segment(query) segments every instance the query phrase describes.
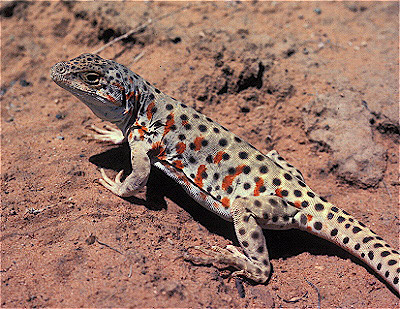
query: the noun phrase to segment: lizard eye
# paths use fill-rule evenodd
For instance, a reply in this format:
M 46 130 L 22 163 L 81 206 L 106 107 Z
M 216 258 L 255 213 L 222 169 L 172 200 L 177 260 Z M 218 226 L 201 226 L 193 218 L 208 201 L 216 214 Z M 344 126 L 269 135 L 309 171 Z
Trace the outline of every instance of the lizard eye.
M 81 79 L 85 82 L 91 85 L 98 85 L 100 81 L 100 77 L 102 76 L 96 72 L 85 72 L 81 74 L 80 75 Z

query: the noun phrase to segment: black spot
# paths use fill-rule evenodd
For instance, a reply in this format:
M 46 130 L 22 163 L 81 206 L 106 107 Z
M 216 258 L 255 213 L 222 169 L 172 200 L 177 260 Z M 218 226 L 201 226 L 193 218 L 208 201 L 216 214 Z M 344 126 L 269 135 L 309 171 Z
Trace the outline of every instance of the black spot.
M 308 190 L 307 194 L 309 197 L 314 198 L 315 196 L 315 194 L 313 192 L 309 191 Z
M 297 197 L 301 197 L 302 196 L 302 192 L 299 190 L 294 190 L 294 195 Z
M 182 141 L 186 139 L 185 135 L 181 134 L 177 137 L 180 138 L 178 139 Z
M 314 223 L 314 228 L 317 230 L 321 230 L 322 228 L 322 223 L 317 221 L 317 222 Z
M 223 152 L 222 157 L 225 161 L 228 160 L 229 160 L 230 156 L 228 153 L 224 153 Z
M 221 131 L 217 128 L 213 128 L 213 130 L 215 133 L 219 133 Z
M 393 260 L 389 260 L 388 263 L 389 266 L 395 265 L 397 262 L 396 261 L 392 259 Z
M 327 219 L 330 220 L 332 219 L 334 215 L 332 213 L 328 213 L 327 215 Z
M 213 158 L 212 155 L 208 155 L 206 158 L 206 162 L 208 163 L 212 163 L 213 162 Z
M 388 251 L 383 251 L 382 253 L 381 251 L 381 256 L 384 257 L 388 256 L 389 254 L 390 256 L 390 252 Z
M 338 213 L 336 212 L 338 212 L 338 208 L 333 206 L 332 208 L 331 206 L 331 211 Z
M 259 155 L 256 156 L 256 159 L 260 161 L 263 161 L 264 160 L 264 156 L 259 154 Z
M 286 180 L 292 180 L 292 176 L 290 174 L 286 173 L 285 172 L 284 177 Z
M 273 222 L 277 222 L 278 221 L 278 217 L 277 216 L 273 216 L 272 219 Z
M 194 179 L 195 177 L 196 176 L 192 173 L 191 175 L 190 173 L 190 177 Z
M 154 89 L 157 94 L 161 93 L 162 92 L 158 89 L 156 88 Z
M 206 120 L 211 123 L 214 121 L 210 118 L 208 117 L 207 117 L 206 116 Z
M 180 119 L 184 121 L 188 120 L 188 119 L 187 115 L 183 114 L 181 116 L 180 114 Z
M 230 185 L 226 190 L 228 194 L 231 194 L 233 191 L 233 189 Z
M 265 266 L 268 266 L 269 264 L 268 260 L 265 259 L 262 261 Z
M 371 251 L 369 251 L 368 254 L 369 259 L 372 260 L 373 260 L 374 256 L 374 253 Z
M 228 173 L 231 175 L 235 174 L 236 170 L 234 167 L 230 167 L 228 170 Z
M 271 199 L 273 198 L 269 199 L 269 203 L 273 206 L 277 206 L 278 204 L 276 200 L 277 199 Z
M 207 188 L 207 192 L 211 192 L 212 191 L 212 187 L 210 186 L 208 187 Z
M 341 223 L 345 221 L 345 218 L 341 216 L 340 215 L 337 219 L 338 223 Z
M 360 222 L 358 222 L 359 225 L 363 227 L 366 227 L 364 223 Z
M 204 170 L 201 174 L 201 176 L 204 180 L 205 179 L 209 176 L 208 175 Z
M 360 244 L 357 243 L 354 247 L 355 250 L 359 250 L 360 248 Z
M 374 249 L 375 248 L 383 247 L 383 245 L 379 243 L 375 243 L 374 245 Z
M 216 198 L 217 200 L 221 200 L 222 197 L 219 195 L 217 195 Z
M 298 182 L 301 187 L 306 187 L 306 184 L 303 182 L 299 180 Z
M 244 235 L 245 234 L 245 230 L 246 229 L 243 228 L 239 229 L 239 233 L 240 235 Z
M 246 190 L 250 189 L 250 184 L 248 183 L 244 183 L 243 188 L 244 186 L 245 191 Z
M 243 173 L 245 174 L 249 174 L 251 170 L 251 168 L 250 167 L 246 165 L 246 166 L 243 167 Z
M 382 266 L 382 264 L 380 263 L 378 263 L 377 268 L 377 270 L 380 270 Z
M 196 148 L 195 144 L 194 143 L 190 143 L 189 146 L 190 149 L 193 150 Z
M 289 216 L 288 215 L 285 215 L 284 214 L 283 219 L 285 222 L 289 221 Z
M 219 141 L 219 145 L 222 147 L 226 146 L 227 144 L 227 140 L 225 139 L 220 139 Z
M 263 253 L 264 252 L 264 248 L 265 247 L 261 246 L 257 248 L 257 252 L 259 253 Z
M 281 192 L 282 196 L 286 196 L 284 197 L 288 196 L 288 191 L 286 190 L 282 190 Z
M 218 180 L 220 176 L 219 173 L 214 173 L 213 178 L 215 179 L 213 180 Z
M 309 205 L 308 201 L 302 201 L 301 206 L 304 208 L 308 206 Z
M 168 104 L 165 106 L 167 110 L 172 110 L 173 108 L 174 107 L 170 104 Z
M 320 196 L 320 199 L 324 202 L 328 202 L 325 198 Z
M 300 223 L 304 225 L 307 223 L 307 217 L 303 214 L 302 214 L 300 219 Z
M 264 165 L 259 168 L 260 173 L 264 174 L 268 172 L 268 170 L 267 166 L 264 166 Z
M 199 115 L 197 114 L 193 114 L 193 118 L 198 119 L 199 117 Z
M 254 204 L 256 207 L 260 207 L 261 206 L 261 202 L 258 200 L 256 200 L 255 199 Z
M 363 243 L 366 243 L 373 239 L 373 237 L 366 237 L 363 239 Z
M 355 226 L 356 227 L 353 227 L 352 231 L 354 232 L 352 233 L 356 233 L 355 234 L 361 231 L 361 229 L 360 228 Z
M 336 236 L 338 234 L 338 230 L 335 228 L 331 231 L 330 235 L 332 236 Z
M 386 278 L 388 278 L 390 273 L 388 272 L 390 271 L 386 271 L 384 275 L 385 275 Z
M 197 162 L 195 158 L 192 156 L 189 157 L 189 162 L 193 164 Z
M 249 245 L 247 241 L 243 241 L 241 244 L 244 246 L 242 247 L 248 247 Z
M 199 125 L 198 128 L 200 131 L 201 132 L 206 132 L 207 131 L 207 127 L 204 125 Z
M 315 210 L 320 211 L 324 210 L 324 206 L 320 203 L 316 203 L 318 204 L 315 204 Z
M 398 284 L 399 280 L 398 276 L 397 278 L 396 276 L 393 280 L 393 282 L 396 286 Z
M 344 225 L 346 226 L 345 227 L 346 229 L 350 227 L 350 224 L 348 223 Z
M 346 236 L 343 240 L 343 243 L 346 244 L 349 242 L 349 238 L 347 237 Z
M 265 186 L 261 186 L 259 189 L 260 192 L 262 193 L 266 191 L 266 187 Z
M 191 130 L 192 126 L 189 124 L 185 124 L 184 127 L 186 130 Z
M 274 184 L 272 185 L 279 186 L 281 185 L 281 180 L 277 178 L 274 178 L 272 183 Z
M 260 236 L 261 235 L 257 232 L 253 232 L 251 236 L 253 239 L 258 239 Z
M 242 159 L 247 159 L 248 157 L 248 153 L 246 152 L 239 152 L 239 158 Z
M 263 218 L 266 219 L 270 218 L 269 217 L 268 213 L 264 212 L 263 214 Z
M 242 140 L 236 136 L 235 135 L 234 140 L 238 143 L 242 142 Z

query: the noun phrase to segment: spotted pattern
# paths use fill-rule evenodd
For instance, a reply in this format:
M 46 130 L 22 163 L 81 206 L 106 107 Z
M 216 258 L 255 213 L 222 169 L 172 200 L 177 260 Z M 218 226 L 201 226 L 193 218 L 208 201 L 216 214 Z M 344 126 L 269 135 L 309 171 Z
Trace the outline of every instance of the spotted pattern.
M 128 139 L 131 148 L 133 173 L 121 184 L 110 185 L 113 192 L 122 196 L 131 196 L 145 183 L 150 170 L 140 158 L 150 158 L 150 162 L 176 181 L 200 204 L 225 219 L 233 222 L 239 242 L 246 255 L 232 249 L 224 249 L 206 252 L 212 262 L 224 262 L 241 270 L 244 276 L 259 282 L 268 280 L 271 268 L 262 228 L 279 229 L 298 228 L 319 236 L 335 243 L 361 259 L 374 270 L 394 289 L 399 290 L 399 253 L 393 249 L 380 237 L 346 212 L 328 202 L 324 197 L 320 197 L 308 187 L 301 172 L 273 150 L 265 155 L 211 119 L 168 96 L 122 65 L 91 54 L 84 54 L 67 62 L 60 62 L 52 67 L 51 76 L 55 82 L 77 96 L 100 117 L 117 125 Z M 98 100 L 98 104 L 93 104 L 93 100 Z

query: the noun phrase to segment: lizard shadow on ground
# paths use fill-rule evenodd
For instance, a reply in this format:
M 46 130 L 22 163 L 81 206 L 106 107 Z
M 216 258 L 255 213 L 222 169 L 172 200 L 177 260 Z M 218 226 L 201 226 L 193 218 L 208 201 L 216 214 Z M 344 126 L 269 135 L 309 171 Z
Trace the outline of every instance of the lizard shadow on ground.
M 144 206 L 151 210 L 160 210 L 167 207 L 165 197 L 167 197 L 191 215 L 193 219 L 205 227 L 210 233 L 214 233 L 230 240 L 235 246 L 239 246 L 232 223 L 224 220 L 213 213 L 207 210 L 191 198 L 183 189 L 183 188 L 162 172 L 153 166 L 147 184 L 146 200 L 135 197 L 124 198 L 131 203 Z M 266 240 L 269 253 L 271 259 L 287 258 L 298 255 L 304 252 L 308 252 L 313 255 L 322 255 L 335 256 L 345 259 L 350 259 L 355 263 L 361 265 L 382 282 L 385 283 L 371 268 L 341 248 L 336 245 L 318 237 L 299 230 L 285 230 L 281 231 L 271 230 L 263 230 Z M 131 172 L 130 153 L 129 145 L 125 143 L 119 146 L 111 148 L 102 153 L 91 156 L 88 160 L 97 166 L 117 171 L 124 170 L 125 176 Z

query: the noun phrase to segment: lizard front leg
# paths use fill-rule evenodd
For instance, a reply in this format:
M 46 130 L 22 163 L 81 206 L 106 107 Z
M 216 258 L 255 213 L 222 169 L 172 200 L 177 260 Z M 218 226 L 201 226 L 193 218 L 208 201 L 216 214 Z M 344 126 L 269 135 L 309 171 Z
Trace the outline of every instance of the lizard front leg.
M 268 280 L 271 269 L 265 238 L 262 229 L 266 227 L 274 229 L 287 229 L 299 226 L 294 217 L 298 213 L 298 209 L 287 204 L 282 198 L 275 196 L 265 196 L 261 197 L 248 197 L 238 198 L 233 202 L 231 211 L 236 235 L 245 254 L 242 253 L 234 247 L 229 244 L 226 249 L 214 246 L 210 249 L 205 249 L 201 247 L 194 247 L 208 256 L 206 257 L 194 257 L 187 255 L 187 259 L 199 264 L 208 264 L 219 263 L 239 269 L 232 274 L 233 276 L 240 275 L 244 276 L 257 282 L 264 282 Z
M 131 154 L 132 172 L 127 176 L 125 180 L 121 182 L 121 177 L 123 173 L 123 169 L 116 175 L 115 180 L 110 179 L 105 173 L 103 169 L 101 169 L 102 179 L 99 179 L 99 182 L 105 187 L 118 196 L 123 197 L 128 197 L 133 195 L 146 184 L 150 173 L 150 160 L 147 154 L 145 147 L 143 147 L 142 143 L 131 144 Z

